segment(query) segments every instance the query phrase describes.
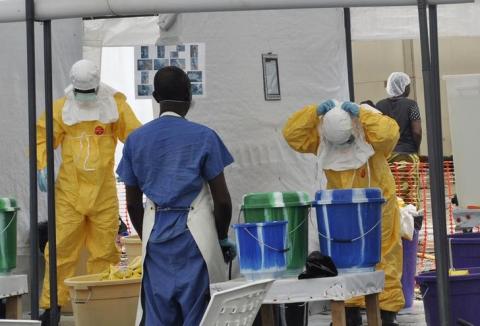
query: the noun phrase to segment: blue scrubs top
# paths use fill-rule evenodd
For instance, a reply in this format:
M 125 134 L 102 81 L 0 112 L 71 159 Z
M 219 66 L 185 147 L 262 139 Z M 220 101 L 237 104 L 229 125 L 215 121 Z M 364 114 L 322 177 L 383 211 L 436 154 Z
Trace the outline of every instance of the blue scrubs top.
M 205 182 L 213 179 L 222 173 L 225 167 L 233 163 L 233 158 L 217 134 L 208 127 L 192 122 L 180 117 L 167 115 L 154 120 L 133 132 L 128 138 L 124 146 L 122 159 L 117 169 L 117 173 L 122 181 L 129 186 L 138 186 L 146 196 L 161 208 L 188 208 L 200 192 Z M 177 210 L 165 211 L 159 210 L 156 214 L 155 222 L 149 242 L 165 242 L 182 234 L 186 229 L 188 210 Z

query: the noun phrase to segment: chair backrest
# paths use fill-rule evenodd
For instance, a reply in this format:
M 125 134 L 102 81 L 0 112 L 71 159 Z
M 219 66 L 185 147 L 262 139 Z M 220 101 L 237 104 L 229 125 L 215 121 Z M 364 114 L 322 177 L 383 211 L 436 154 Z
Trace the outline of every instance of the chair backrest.
M 213 295 L 201 322 L 199 326 L 250 326 L 252 325 L 266 295 L 274 280 L 262 280 L 224 291 L 215 293 Z
M 30 320 L 0 320 L 0 326 L 40 326 L 41 324 L 41 322 L 40 321 Z

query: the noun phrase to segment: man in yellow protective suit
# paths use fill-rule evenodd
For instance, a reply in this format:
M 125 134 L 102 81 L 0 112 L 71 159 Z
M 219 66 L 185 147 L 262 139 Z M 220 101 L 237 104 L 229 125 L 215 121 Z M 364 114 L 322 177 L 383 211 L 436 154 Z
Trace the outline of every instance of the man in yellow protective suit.
M 382 235 L 381 260 L 376 269 L 385 271 L 385 289 L 380 295 L 380 303 L 382 322 L 384 326 L 398 325 L 396 321 L 396 313 L 404 307 L 404 300 L 401 283 L 402 265 L 402 247 L 400 233 L 400 222 L 399 211 L 396 199 L 394 179 L 390 171 L 387 159 L 394 148 L 399 138 L 399 127 L 394 120 L 367 105 L 360 106 L 354 103 L 346 102 L 342 104 L 329 100 L 318 106 L 314 105 L 307 106 L 291 116 L 283 129 L 283 135 L 290 146 L 295 150 L 302 153 L 310 153 L 319 156 L 319 165 L 325 173 L 327 180 L 327 188 L 331 189 L 376 187 L 381 189 L 386 202 L 382 210 Z M 352 326 L 362 325 L 362 321 L 359 307 L 364 304 L 360 299 L 347 303 L 347 325 Z
M 82 248 L 86 245 L 89 252 L 87 267 L 88 273 L 100 273 L 119 261 L 119 254 L 114 242 L 118 231 L 118 202 L 114 170 L 114 160 L 117 140 L 124 142 L 130 133 L 141 125 L 127 103 L 125 95 L 100 82 L 100 71 L 94 64 L 87 60 L 80 60 L 72 66 L 70 76 L 72 83 L 65 91 L 65 96 L 55 101 L 53 105 L 54 147 L 62 149 L 62 162 L 55 186 L 56 194 L 56 225 L 58 292 L 58 303 L 60 307 L 68 302 L 68 289 L 64 283 L 65 279 L 74 276 L 76 265 Z M 38 177 L 40 191 L 46 191 L 46 141 L 45 114 L 37 121 Z M 40 305 L 46 310 L 42 317 L 42 325 L 49 325 L 50 315 L 49 256 L 47 247 L 45 251 L 45 276 Z

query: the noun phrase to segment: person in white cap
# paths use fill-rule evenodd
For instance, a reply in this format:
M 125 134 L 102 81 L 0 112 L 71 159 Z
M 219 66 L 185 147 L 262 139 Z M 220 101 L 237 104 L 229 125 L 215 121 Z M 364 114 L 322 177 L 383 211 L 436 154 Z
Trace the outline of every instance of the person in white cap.
M 400 128 L 400 138 L 393 152 L 389 158 L 390 165 L 396 177 L 398 196 L 402 198 L 406 204 L 411 204 L 418 207 L 419 203 L 419 153 L 422 137 L 422 131 L 421 118 L 418 106 L 416 102 L 409 98 L 411 81 L 409 76 L 402 72 L 394 72 L 388 77 L 386 90 L 389 97 L 377 103 L 376 107 L 384 114 L 394 119 L 398 124 Z
M 74 276 L 81 249 L 86 245 L 89 252 L 87 270 L 89 274 L 103 272 L 118 261 L 119 257 L 115 242 L 118 229 L 118 203 L 114 170 L 114 162 L 115 150 L 118 140 L 124 142 L 130 133 L 141 125 L 126 101 L 126 96 L 100 81 L 100 72 L 95 64 L 87 60 L 80 60 L 72 66 L 70 76 L 72 84 L 66 88 L 64 97 L 57 99 L 53 105 L 54 147 L 62 149 L 62 161 L 55 185 L 56 203 L 56 221 L 58 301 L 59 307 L 67 304 L 69 296 L 64 280 Z M 37 122 L 38 177 L 40 190 L 46 192 L 46 137 L 45 114 Z M 45 275 L 40 305 L 46 310 L 42 317 L 42 325 L 49 325 L 50 312 L 49 256 L 47 247 L 45 251 Z

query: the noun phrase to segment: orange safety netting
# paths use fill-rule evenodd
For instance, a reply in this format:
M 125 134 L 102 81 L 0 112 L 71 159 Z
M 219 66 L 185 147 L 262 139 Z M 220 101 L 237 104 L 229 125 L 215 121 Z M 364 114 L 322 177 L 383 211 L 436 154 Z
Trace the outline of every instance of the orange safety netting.
M 132 234 L 132 226 L 130 218 L 128 214 L 126 200 L 126 192 L 124 184 L 120 182 L 117 182 L 117 194 L 119 202 L 119 213 L 120 217 L 125 224 L 126 224 L 127 228 L 129 234 Z
M 418 200 L 417 209 L 423 209 L 423 225 L 419 237 L 419 248 L 418 250 L 420 258 L 417 265 L 417 271 L 429 270 L 434 268 L 434 262 L 431 258 L 433 257 L 434 249 L 431 209 L 429 167 L 428 163 L 420 163 L 418 167 L 418 175 L 415 174 L 416 167 L 415 163 L 401 162 L 401 165 L 394 163 L 391 164 L 391 170 L 396 182 L 397 192 L 397 196 L 401 197 L 408 204 L 414 202 L 415 196 L 419 197 Z M 453 216 L 453 205 L 451 201 L 455 194 L 455 177 L 453 161 L 447 160 L 444 164 L 445 195 L 447 226 L 449 234 L 455 233 L 455 222 Z M 418 188 L 419 196 L 416 193 Z

